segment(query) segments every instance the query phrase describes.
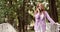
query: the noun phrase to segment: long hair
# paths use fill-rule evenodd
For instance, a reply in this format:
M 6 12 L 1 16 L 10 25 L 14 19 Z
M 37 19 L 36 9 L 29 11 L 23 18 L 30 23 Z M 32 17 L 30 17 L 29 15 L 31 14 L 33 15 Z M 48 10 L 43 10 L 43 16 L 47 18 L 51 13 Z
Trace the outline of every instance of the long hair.
M 38 3 L 36 6 L 36 9 L 34 14 L 38 13 L 38 10 L 37 10 L 40 4 L 41 8 L 41 11 L 45 11 L 44 7 L 42 3 Z

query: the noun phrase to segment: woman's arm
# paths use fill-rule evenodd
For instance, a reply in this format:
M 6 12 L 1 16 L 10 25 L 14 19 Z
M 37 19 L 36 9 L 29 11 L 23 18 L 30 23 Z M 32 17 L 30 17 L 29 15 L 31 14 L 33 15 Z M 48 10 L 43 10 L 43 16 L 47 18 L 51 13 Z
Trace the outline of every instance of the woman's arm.
M 45 11 L 46 17 L 50 22 L 51 24 L 55 24 L 54 20 L 50 17 L 47 11 Z
M 37 8 L 34 12 L 34 17 L 39 17 L 40 15 L 39 16 L 40 13 L 38 9 Z

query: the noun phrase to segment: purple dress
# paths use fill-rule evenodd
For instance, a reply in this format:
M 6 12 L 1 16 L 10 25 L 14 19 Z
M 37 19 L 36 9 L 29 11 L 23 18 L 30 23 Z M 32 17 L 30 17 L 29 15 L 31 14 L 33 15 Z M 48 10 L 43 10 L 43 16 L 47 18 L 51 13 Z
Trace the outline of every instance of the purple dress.
M 39 32 L 43 31 L 46 31 L 46 17 L 50 22 L 52 24 L 56 23 L 50 18 L 50 17 L 47 11 L 46 11 L 40 15 L 39 13 L 38 13 L 34 15 L 35 19 L 34 29 L 35 31 L 42 30 Z

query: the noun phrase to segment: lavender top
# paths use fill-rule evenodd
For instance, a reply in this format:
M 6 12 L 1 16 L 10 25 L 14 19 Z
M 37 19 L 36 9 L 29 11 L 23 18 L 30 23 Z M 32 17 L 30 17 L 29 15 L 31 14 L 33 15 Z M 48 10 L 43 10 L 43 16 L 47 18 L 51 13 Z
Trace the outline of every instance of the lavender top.
M 35 19 L 35 23 L 34 28 L 36 31 L 40 24 L 41 25 L 42 25 L 44 30 L 45 28 L 46 30 L 46 19 L 48 19 L 52 25 L 53 24 L 55 23 L 49 15 L 47 11 L 46 11 L 40 15 L 39 13 L 38 13 L 34 15 Z

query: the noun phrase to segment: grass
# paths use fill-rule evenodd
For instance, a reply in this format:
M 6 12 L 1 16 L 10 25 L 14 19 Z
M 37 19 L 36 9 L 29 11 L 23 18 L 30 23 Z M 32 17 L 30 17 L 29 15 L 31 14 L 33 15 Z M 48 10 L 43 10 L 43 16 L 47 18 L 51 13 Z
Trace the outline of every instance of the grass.
M 27 32 L 34 32 L 34 30 L 30 30 Z

